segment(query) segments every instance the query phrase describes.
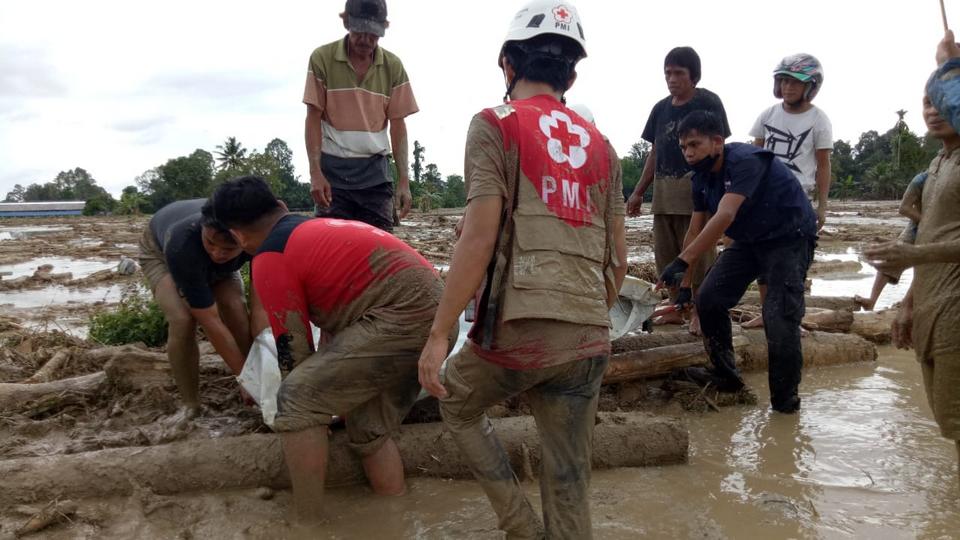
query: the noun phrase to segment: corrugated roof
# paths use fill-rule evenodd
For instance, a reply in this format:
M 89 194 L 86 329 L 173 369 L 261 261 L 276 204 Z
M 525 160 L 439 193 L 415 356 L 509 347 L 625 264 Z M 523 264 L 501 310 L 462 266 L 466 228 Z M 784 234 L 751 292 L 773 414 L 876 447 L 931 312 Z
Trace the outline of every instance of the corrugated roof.
M 70 211 L 83 210 L 86 201 L 41 201 L 39 202 L 0 203 L 0 213 L 5 212 L 23 212 L 28 211 L 32 212 L 39 211 Z

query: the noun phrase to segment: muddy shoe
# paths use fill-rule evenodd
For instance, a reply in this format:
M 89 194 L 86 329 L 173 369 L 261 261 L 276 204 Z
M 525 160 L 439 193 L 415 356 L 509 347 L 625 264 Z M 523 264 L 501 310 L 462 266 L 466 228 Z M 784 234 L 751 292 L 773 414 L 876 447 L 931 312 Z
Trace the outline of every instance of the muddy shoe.
M 696 384 L 702 387 L 709 385 L 721 392 L 733 393 L 738 392 L 744 388 L 744 383 L 738 379 L 730 379 L 724 378 L 717 374 L 712 369 L 701 367 L 690 367 L 680 370 L 680 377 Z

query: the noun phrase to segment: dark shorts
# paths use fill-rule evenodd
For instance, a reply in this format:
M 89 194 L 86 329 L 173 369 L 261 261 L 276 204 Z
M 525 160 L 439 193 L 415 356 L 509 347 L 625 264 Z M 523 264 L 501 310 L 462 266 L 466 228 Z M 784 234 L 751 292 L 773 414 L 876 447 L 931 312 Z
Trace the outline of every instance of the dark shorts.
M 387 182 L 367 188 L 349 190 L 332 187 L 333 200 L 329 207 L 316 209 L 315 216 L 360 221 L 391 233 L 394 225 L 394 189 L 392 183 Z

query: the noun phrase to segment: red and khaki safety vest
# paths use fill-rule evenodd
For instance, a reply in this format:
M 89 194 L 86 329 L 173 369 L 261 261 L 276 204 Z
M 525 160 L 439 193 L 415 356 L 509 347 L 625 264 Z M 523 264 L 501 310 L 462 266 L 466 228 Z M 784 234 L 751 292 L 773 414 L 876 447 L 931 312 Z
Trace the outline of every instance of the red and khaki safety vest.
M 605 279 L 610 255 L 608 246 L 607 195 L 611 180 L 610 156 L 607 143 L 596 127 L 550 96 L 537 96 L 484 110 L 482 114 L 501 131 L 505 154 L 517 156 L 518 171 L 507 171 L 509 192 L 506 220 L 497 256 L 501 275 L 494 277 L 492 293 L 498 296 L 499 319 L 504 322 L 519 319 L 550 319 L 582 324 L 605 326 L 609 325 Z

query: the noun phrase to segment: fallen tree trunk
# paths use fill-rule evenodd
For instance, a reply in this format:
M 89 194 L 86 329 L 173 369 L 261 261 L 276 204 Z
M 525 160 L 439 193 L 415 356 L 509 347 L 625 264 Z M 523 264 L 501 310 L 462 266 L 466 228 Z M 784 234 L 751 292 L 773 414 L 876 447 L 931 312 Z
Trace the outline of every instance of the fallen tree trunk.
M 161 494 L 203 490 L 259 487 L 286 488 L 289 484 L 279 438 L 271 434 L 256 434 L 233 438 L 197 440 L 152 447 L 122 448 L 62 456 L 48 456 L 0 461 L 0 474 L 4 488 L 0 493 L 0 504 L 4 505 L 61 499 L 128 495 L 139 485 Z M 601 413 L 594 434 L 593 468 L 646 466 L 683 463 L 687 461 L 688 433 L 680 421 L 639 413 Z M 471 474 L 451 436 L 440 423 L 404 425 L 397 440 L 407 475 L 449 478 L 472 478 Z M 533 419 L 529 416 L 491 420 L 511 460 L 515 471 L 537 470 L 536 462 L 540 453 L 540 442 Z M 327 485 L 335 486 L 364 482 L 364 477 L 358 457 L 347 448 L 345 432 L 340 431 L 331 438 Z
M 802 338 L 803 364 L 804 368 L 860 362 L 873 361 L 877 360 L 877 352 L 874 344 L 856 335 L 819 332 L 810 332 L 808 336 Z M 768 366 L 768 354 L 766 337 L 762 329 L 749 329 L 744 331 L 744 335 L 750 340 L 750 344 L 738 350 L 741 358 L 738 367 L 743 371 L 765 370 Z
M 659 330 L 649 333 L 630 334 L 613 341 L 611 345 L 611 354 L 615 355 L 619 353 L 650 349 L 657 347 L 690 343 L 702 343 L 702 337 L 692 335 L 687 330 L 678 327 L 674 329 L 666 330 Z M 739 335 L 743 332 L 739 326 L 733 326 L 733 336 Z
M 833 333 L 846 333 L 850 331 L 854 321 L 854 316 L 853 312 L 844 310 L 835 310 L 810 307 L 811 308 L 807 308 L 801 323 L 804 329 Z
M 58 371 L 62 369 L 65 364 L 70 360 L 72 353 L 69 349 L 62 349 L 57 352 L 33 375 L 21 382 L 33 384 L 45 382 L 49 382 L 55 379 Z
M 621 353 L 612 355 L 603 379 L 603 384 L 610 384 L 668 375 L 676 369 L 707 364 L 709 359 L 702 342 L 698 340 L 697 342 L 663 346 L 654 348 Z M 734 336 L 734 343 L 735 349 L 748 345 L 750 340 L 742 336 Z
M 172 375 L 169 362 L 165 353 L 154 352 L 130 345 L 92 349 L 84 352 L 87 361 L 102 366 L 111 384 L 120 388 L 145 388 L 151 386 L 162 386 L 172 383 Z M 219 356 L 205 355 L 200 357 L 200 371 L 205 374 L 230 375 L 229 369 Z
M 34 409 L 41 403 L 46 403 L 45 408 L 49 408 L 55 401 L 65 404 L 73 404 L 100 395 L 108 386 L 106 374 L 102 372 L 92 374 L 49 382 L 41 383 L 0 383 L 0 413 L 17 412 Z
M 855 302 L 853 297 L 839 296 L 815 296 L 805 295 L 805 305 L 808 307 L 836 310 L 857 311 L 861 307 Z M 739 302 L 743 305 L 748 305 L 761 306 L 759 292 L 753 291 L 747 291 Z
M 851 329 L 852 332 L 876 344 L 888 344 L 891 340 L 891 326 L 898 313 L 898 309 L 890 309 L 878 312 L 860 312 L 854 313 L 854 320 Z
M 808 271 L 808 275 L 813 276 L 838 275 L 843 275 L 858 274 L 862 269 L 862 264 L 858 261 L 827 260 L 829 261 L 814 261 L 811 265 Z

